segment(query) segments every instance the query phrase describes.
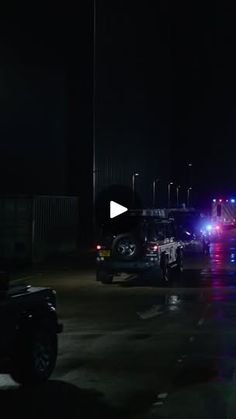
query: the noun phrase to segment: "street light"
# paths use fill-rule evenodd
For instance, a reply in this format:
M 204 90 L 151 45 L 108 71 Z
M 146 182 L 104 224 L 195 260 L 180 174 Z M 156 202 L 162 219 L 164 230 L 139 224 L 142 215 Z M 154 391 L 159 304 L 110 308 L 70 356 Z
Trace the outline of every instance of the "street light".
M 178 209 L 179 206 L 179 192 L 180 186 L 179 184 L 176 188 L 176 205 Z
M 169 182 L 168 185 L 168 208 L 170 208 L 170 193 L 171 185 L 173 185 L 173 182 Z
M 96 164 L 97 166 L 96 157 L 96 0 L 94 0 L 93 3 L 93 92 L 92 105 L 93 109 L 92 114 L 93 123 L 92 124 L 92 132 L 93 154 L 93 198 L 92 196 L 93 204 L 93 233 L 95 237 L 96 227 Z
M 192 187 L 189 187 L 187 190 L 187 205 L 188 209 L 190 205 L 190 190 L 192 190 Z
M 192 184 L 193 184 L 194 181 L 193 177 L 194 171 L 194 166 L 192 162 L 190 161 L 188 161 L 187 165 L 186 176 L 188 180 L 189 183 Z
M 155 208 L 156 204 L 156 186 L 159 181 L 159 179 L 157 178 L 153 180 L 153 208 Z
M 135 204 L 135 178 L 139 176 L 139 173 L 136 172 L 132 174 L 132 190 L 133 200 L 132 198 L 133 202 L 133 207 Z

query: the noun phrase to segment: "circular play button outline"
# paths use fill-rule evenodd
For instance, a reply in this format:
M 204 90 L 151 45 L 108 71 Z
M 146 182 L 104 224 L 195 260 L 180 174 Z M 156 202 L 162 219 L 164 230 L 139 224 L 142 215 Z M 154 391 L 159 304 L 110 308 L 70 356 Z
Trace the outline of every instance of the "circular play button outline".
M 110 201 L 110 217 L 111 219 L 116 217 L 128 211 L 128 208 L 114 201 Z

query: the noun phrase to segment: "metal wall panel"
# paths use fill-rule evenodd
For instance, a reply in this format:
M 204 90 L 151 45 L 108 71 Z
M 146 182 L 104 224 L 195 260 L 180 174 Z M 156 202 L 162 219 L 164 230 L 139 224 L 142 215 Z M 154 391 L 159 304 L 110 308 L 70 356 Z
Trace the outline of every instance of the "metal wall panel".
M 27 196 L 8 197 L 0 197 L 0 259 L 7 261 L 39 261 L 44 259 L 53 254 L 70 252 L 76 249 L 78 237 L 78 197 L 58 196 L 39 196 L 35 197 Z
M 75 250 L 77 246 L 78 228 L 78 197 L 61 197 L 41 196 L 34 198 L 33 205 L 32 234 L 33 256 L 33 261 L 38 261 L 46 258 L 51 255 L 55 255 L 61 253 L 66 253 Z
M 6 260 L 31 260 L 31 249 L 32 225 L 31 221 L 32 217 L 32 200 L 26 197 L 1 197 L 0 200 L 0 258 Z

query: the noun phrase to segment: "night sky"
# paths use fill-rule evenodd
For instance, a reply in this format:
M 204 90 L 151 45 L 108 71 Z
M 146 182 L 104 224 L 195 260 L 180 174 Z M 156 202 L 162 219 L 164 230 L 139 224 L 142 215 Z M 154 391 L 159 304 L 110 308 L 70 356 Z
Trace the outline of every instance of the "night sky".
M 236 111 L 235 100 L 236 89 L 235 42 L 236 38 L 235 9 L 229 1 L 213 6 L 188 3 L 145 2 L 97 0 L 96 101 L 96 121 L 97 137 L 101 145 L 98 155 L 103 165 L 102 157 L 112 152 L 116 155 L 122 170 L 122 163 L 132 171 L 137 164 L 147 175 L 139 181 L 151 185 L 151 178 L 159 171 L 163 184 L 170 180 L 185 187 L 193 185 L 193 196 L 197 204 L 214 195 L 236 193 L 235 137 L 236 133 L 235 115 Z M 1 14 L 0 44 L 1 48 L 0 71 L 1 94 L 0 99 L 0 153 L 1 193 L 20 193 L 79 194 L 86 203 L 84 213 L 88 210 L 91 193 L 92 171 L 92 119 L 93 65 L 92 1 L 81 1 L 75 10 L 70 5 L 55 9 L 40 5 L 37 10 L 24 8 L 5 10 Z M 115 151 L 107 146 L 109 137 L 120 144 Z M 150 163 L 156 152 L 157 169 Z M 131 165 L 127 157 L 132 155 L 135 149 Z M 188 161 L 194 165 L 190 171 L 187 166 Z M 125 142 L 127 153 L 123 153 Z

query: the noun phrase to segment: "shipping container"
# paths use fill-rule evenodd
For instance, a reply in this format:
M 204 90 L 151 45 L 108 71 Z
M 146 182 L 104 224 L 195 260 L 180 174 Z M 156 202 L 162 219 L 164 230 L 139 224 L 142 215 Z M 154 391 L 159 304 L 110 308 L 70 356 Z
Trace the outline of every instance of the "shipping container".
M 53 255 L 62 254 L 74 251 L 77 247 L 78 231 L 78 197 L 64 196 L 2 196 L 0 199 L 0 258 L 2 261 L 37 262 L 44 260 Z

